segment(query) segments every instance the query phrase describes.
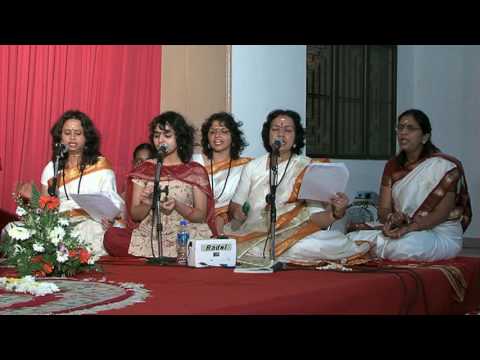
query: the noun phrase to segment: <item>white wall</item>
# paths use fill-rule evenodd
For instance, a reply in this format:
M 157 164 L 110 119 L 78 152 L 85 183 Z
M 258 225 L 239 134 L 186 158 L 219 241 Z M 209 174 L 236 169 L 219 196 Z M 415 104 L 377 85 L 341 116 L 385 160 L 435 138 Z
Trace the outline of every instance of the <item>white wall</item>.
M 261 46 L 233 45 L 232 50 L 232 112 L 236 119 L 244 123 L 242 128 L 250 145 L 246 149 L 242 155 L 256 157 L 265 153 L 261 138 L 261 127 L 270 111 L 277 108 L 289 108 L 298 112 L 304 122 L 306 110 L 306 46 Z M 356 181 L 350 181 L 346 192 L 352 200 L 357 190 L 378 192 L 380 179 L 385 161 L 337 160 L 345 162 L 350 171 L 350 178 Z
M 478 100 L 480 92 L 480 46 L 431 46 L 399 46 L 399 53 L 403 56 L 399 60 L 399 103 L 404 104 L 404 108 L 398 107 L 399 112 L 411 107 L 419 108 L 429 116 L 432 124 L 432 138 L 434 143 L 444 152 L 460 159 L 464 165 L 472 201 L 473 213 L 473 220 L 465 236 L 470 237 L 480 237 L 479 201 L 480 197 L 480 171 L 477 158 L 479 153 L 478 136 L 480 129 L 480 105 Z M 400 72 L 400 65 L 404 68 Z
M 267 114 L 274 109 L 291 109 L 298 112 L 303 120 L 305 118 L 306 106 L 306 46 L 298 45 L 293 46 L 283 45 L 264 46 L 234 45 L 232 49 L 232 112 L 236 119 L 244 123 L 242 129 L 250 145 L 245 150 L 241 155 L 256 157 L 265 153 L 262 143 L 261 136 L 262 125 L 266 119 Z
M 472 199 L 473 211 L 473 221 L 465 235 L 469 237 L 480 237 L 480 167 L 476 165 L 479 152 L 478 137 L 480 130 L 480 106 L 479 102 L 480 86 L 480 46 L 405 46 L 398 46 L 397 103 L 397 114 L 409 108 L 418 108 L 426 112 L 432 121 L 434 143 L 447 153 L 459 158 L 464 165 Z M 244 123 L 243 128 L 250 145 L 243 154 L 249 156 L 258 156 L 264 153 L 260 132 L 268 112 L 276 108 L 290 108 L 300 113 L 301 117 L 305 119 L 306 77 L 306 46 L 254 46 L 234 45 L 232 49 L 232 111 L 236 117 Z M 345 162 L 350 171 L 351 180 L 346 190 L 351 199 L 357 190 L 378 191 L 381 177 L 385 161 L 349 160 L 333 160 Z

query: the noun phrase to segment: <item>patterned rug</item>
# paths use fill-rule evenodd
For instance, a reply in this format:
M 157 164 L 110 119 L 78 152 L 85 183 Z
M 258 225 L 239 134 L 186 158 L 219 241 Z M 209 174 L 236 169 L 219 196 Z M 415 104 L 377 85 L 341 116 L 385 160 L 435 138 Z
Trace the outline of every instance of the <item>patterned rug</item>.
M 49 278 L 47 279 L 39 279 L 36 281 L 48 281 L 56 284 L 60 290 L 60 292 L 48 295 L 36 297 L 28 294 L 21 294 L 0 290 L 0 315 L 49 315 L 66 314 L 70 315 L 87 314 L 95 314 L 102 311 L 114 309 L 120 309 L 139 302 L 144 302 L 149 295 L 149 291 L 144 288 L 142 284 L 132 283 L 117 283 L 105 280 L 87 279 L 80 280 L 65 278 Z

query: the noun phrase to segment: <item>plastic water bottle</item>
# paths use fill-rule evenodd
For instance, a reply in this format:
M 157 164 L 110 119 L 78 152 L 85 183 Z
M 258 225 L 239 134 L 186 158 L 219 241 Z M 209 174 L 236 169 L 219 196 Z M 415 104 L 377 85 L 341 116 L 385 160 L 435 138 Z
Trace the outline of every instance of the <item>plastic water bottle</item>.
M 180 228 L 178 233 L 177 234 L 177 243 L 176 247 L 177 251 L 177 264 L 184 265 L 188 264 L 187 263 L 187 244 L 190 236 L 188 228 L 188 221 L 184 219 L 180 221 Z

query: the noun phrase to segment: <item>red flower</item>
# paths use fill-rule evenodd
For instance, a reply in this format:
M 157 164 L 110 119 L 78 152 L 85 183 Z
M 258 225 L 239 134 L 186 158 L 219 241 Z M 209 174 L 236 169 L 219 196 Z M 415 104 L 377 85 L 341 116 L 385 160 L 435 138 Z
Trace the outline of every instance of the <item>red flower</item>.
M 35 271 L 34 274 L 34 276 L 39 277 L 44 277 L 46 275 L 45 272 L 41 271 Z
M 90 254 L 87 250 L 83 249 L 81 249 L 79 253 L 80 261 L 83 264 L 87 263 L 91 255 Z
M 43 261 L 43 257 L 42 255 L 38 255 L 36 256 L 31 259 L 31 263 L 39 263 Z
M 52 272 L 53 270 L 53 268 L 50 263 L 44 263 L 43 267 L 42 267 L 45 273 L 48 274 Z
M 41 196 L 39 200 L 40 207 L 43 208 L 48 207 L 48 209 L 55 209 L 59 206 L 60 202 L 58 198 L 54 196 Z
M 78 256 L 78 252 L 75 250 L 70 250 L 69 253 L 69 257 L 73 258 Z

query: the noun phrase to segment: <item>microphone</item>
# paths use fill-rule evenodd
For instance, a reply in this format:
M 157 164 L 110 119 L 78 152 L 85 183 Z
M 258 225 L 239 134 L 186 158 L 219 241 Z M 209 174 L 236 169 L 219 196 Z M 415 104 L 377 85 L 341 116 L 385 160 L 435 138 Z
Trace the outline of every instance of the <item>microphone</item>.
M 49 185 L 48 190 L 48 194 L 51 196 L 57 196 L 57 190 L 56 192 L 58 174 L 61 163 L 60 159 L 64 158 L 66 154 L 67 154 L 69 149 L 68 145 L 61 143 L 55 143 L 54 147 L 55 149 L 55 160 L 53 165 L 54 175 L 52 183 Z
M 155 156 L 155 158 L 163 160 L 163 158 L 166 154 L 168 152 L 169 146 L 168 144 L 162 143 L 164 144 L 160 144 L 160 145 Z
M 169 148 L 168 144 L 163 143 L 163 144 L 160 145 L 158 151 L 159 153 L 163 153 L 163 154 L 167 153 Z
M 284 141 L 280 138 L 276 138 L 278 139 L 275 139 L 272 145 L 272 149 L 275 150 L 279 150 L 280 148 L 284 143 Z
M 55 148 L 56 156 L 63 157 L 68 153 L 69 148 L 67 144 L 60 143 L 56 143 L 55 146 Z

